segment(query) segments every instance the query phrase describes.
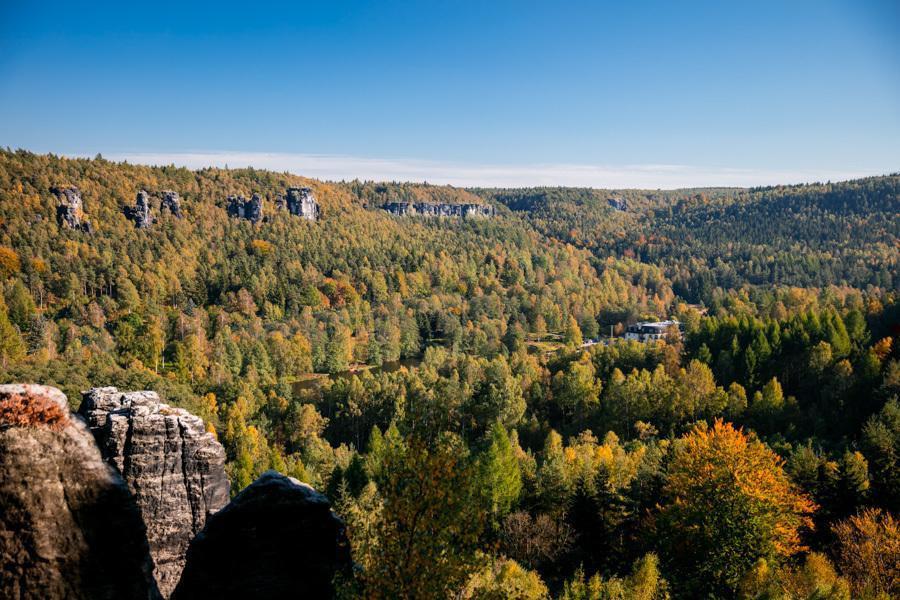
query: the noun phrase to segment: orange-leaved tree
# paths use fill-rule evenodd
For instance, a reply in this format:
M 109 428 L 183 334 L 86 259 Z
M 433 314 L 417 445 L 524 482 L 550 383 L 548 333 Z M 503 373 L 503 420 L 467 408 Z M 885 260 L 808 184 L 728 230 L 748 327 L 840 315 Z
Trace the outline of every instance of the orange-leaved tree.
M 776 563 L 802 550 L 801 531 L 812 527 L 811 515 L 816 507 L 789 479 L 783 468 L 783 461 L 765 443 L 718 419 L 711 428 L 702 424 L 678 441 L 673 454 L 664 491 L 664 500 L 657 521 L 667 564 L 679 592 L 691 597 L 732 595 L 741 577 L 761 558 Z
M 838 563 L 842 572 L 850 581 L 854 597 L 867 598 L 897 597 L 900 593 L 900 522 L 889 513 L 879 509 L 867 508 L 858 514 L 836 524 L 833 529 L 838 539 L 837 553 Z

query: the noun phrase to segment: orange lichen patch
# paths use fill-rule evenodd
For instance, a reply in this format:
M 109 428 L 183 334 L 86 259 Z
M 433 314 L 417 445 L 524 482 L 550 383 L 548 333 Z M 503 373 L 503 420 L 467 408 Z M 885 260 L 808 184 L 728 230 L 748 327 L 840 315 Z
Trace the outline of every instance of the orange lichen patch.
M 55 401 L 45 396 L 36 394 L 10 394 L 0 398 L 0 427 L 45 427 L 58 431 L 68 424 L 68 415 Z

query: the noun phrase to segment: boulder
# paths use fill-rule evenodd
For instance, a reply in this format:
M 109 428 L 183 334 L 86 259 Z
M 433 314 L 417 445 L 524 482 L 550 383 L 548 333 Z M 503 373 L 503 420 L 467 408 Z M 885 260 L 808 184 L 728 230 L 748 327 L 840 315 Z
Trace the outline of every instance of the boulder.
M 167 597 L 175 587 L 184 565 L 186 551 L 191 540 L 204 526 L 209 515 L 221 509 L 228 502 L 229 484 L 224 468 L 225 451 L 213 435 L 207 432 L 201 419 L 182 409 L 173 408 L 163 403 L 154 391 L 122 392 L 113 387 L 91 389 L 85 393 L 79 412 L 86 420 L 104 458 L 118 470 L 134 495 L 145 525 L 157 583 L 163 596 Z
M 70 415 L 66 398 L 59 390 L 51 387 L 15 384 L 0 386 L 0 597 L 14 599 L 154 599 L 159 597 L 153 577 L 148 545 L 140 513 L 126 485 L 117 472 L 103 460 L 93 438 L 84 423 L 76 416 Z
M 350 568 L 350 551 L 343 522 L 332 512 L 327 498 L 307 485 L 273 471 L 268 471 L 234 498 L 225 508 L 211 517 L 204 528 L 191 543 L 184 572 L 172 598 L 178 600 L 205 598 L 226 599 L 265 598 L 269 599 L 328 598 L 333 596 L 333 581 L 335 574 Z

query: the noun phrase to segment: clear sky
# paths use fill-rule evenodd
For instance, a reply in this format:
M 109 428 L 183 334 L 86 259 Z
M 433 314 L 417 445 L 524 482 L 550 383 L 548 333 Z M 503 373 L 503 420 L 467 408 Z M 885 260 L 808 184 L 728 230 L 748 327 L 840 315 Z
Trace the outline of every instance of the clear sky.
M 780 183 L 900 171 L 900 2 L 894 0 L 579 2 L 546 1 L 298 2 L 72 2 L 0 0 L 0 145 L 42 152 L 103 156 L 153 163 L 254 165 L 325 178 L 424 179 L 457 184 L 514 185 L 548 183 L 618 187 Z

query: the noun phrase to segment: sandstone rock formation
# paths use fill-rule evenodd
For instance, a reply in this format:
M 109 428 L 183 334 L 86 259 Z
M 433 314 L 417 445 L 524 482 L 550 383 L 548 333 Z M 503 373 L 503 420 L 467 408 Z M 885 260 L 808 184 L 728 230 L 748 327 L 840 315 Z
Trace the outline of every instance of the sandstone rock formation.
M 328 598 L 333 595 L 332 581 L 336 572 L 350 567 L 349 548 L 343 523 L 334 515 L 326 498 L 307 485 L 273 471 L 268 471 L 234 498 L 228 506 L 209 518 L 205 527 L 191 544 L 182 578 L 172 598 L 178 600 L 205 598 L 227 599 L 262 598 L 272 599 L 291 598 Z
M 51 192 L 57 197 L 57 219 L 60 225 L 73 229 L 84 231 L 90 233 L 92 230 L 90 223 L 85 220 L 83 208 L 83 201 L 79 189 L 73 186 L 66 187 L 57 187 L 51 188 Z
M 227 211 L 230 216 L 249 220 L 254 223 L 261 221 L 263 216 L 262 201 L 258 194 L 254 194 L 250 200 L 242 196 L 229 196 Z
M 135 207 L 125 207 L 124 212 L 126 217 L 134 222 L 136 227 L 140 229 L 149 228 L 153 223 L 155 219 L 151 216 L 150 197 L 146 191 L 142 190 L 137 193 Z
M 174 216 L 179 219 L 183 217 L 181 209 L 180 198 L 177 192 L 169 190 L 161 191 L 162 197 L 160 210 L 163 211 L 167 210 Z
M 205 430 L 202 420 L 186 411 L 163 404 L 155 392 L 120 392 L 114 387 L 92 389 L 85 393 L 79 412 L 86 419 L 104 458 L 118 469 L 133 494 L 144 520 L 157 583 L 163 596 L 168 596 L 174 588 L 181 574 L 185 553 L 191 540 L 204 526 L 208 516 L 222 508 L 228 501 L 229 483 L 224 470 L 225 454 L 221 444 Z
M 491 217 L 495 215 L 495 210 L 493 206 L 485 204 L 463 204 L 431 203 L 421 202 L 417 203 L 403 202 L 390 202 L 381 207 L 388 212 L 400 216 L 450 217 Z
M 66 397 L 56 388 L 26 385 L 1 385 L 0 390 L 0 598 L 69 599 L 156 599 L 158 594 L 151 572 L 152 565 L 140 513 L 123 480 L 102 458 L 92 437 L 82 421 L 69 413 Z
M 627 211 L 627 200 L 620 198 L 608 198 L 607 201 L 609 206 L 616 210 L 621 211 Z
M 319 215 L 319 206 L 314 197 L 310 188 L 303 187 L 303 188 L 292 187 L 287 189 L 286 204 L 289 213 L 312 221 L 316 221 Z

